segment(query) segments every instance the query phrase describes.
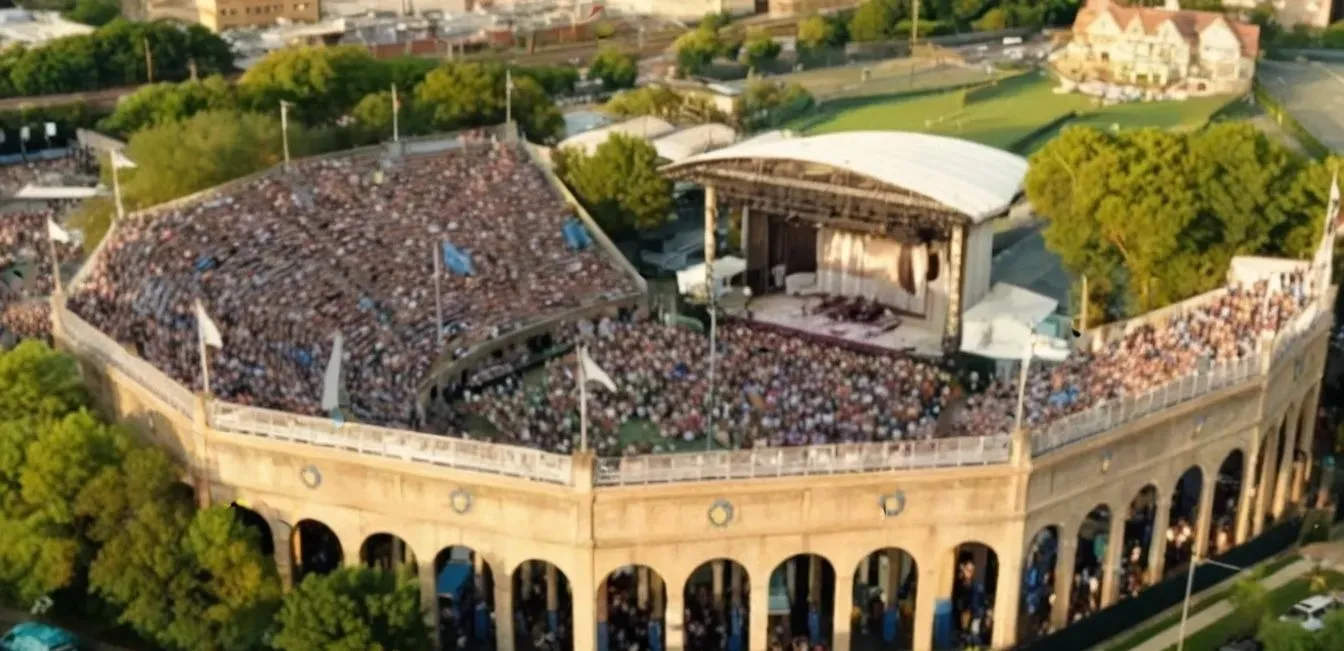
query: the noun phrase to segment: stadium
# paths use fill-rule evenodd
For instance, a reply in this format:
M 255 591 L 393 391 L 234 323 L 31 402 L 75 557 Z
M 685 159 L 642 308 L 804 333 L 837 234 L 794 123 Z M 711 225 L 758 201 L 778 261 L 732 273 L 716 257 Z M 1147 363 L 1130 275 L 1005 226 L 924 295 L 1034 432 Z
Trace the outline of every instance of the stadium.
M 1237 257 L 1224 287 L 1154 313 L 1073 336 L 1050 319 L 1059 302 L 991 279 L 993 225 L 1018 199 L 1027 163 L 1011 154 L 952 138 L 899 132 L 760 137 L 664 167 L 668 178 L 705 187 L 707 233 L 732 214 L 741 220 L 742 257 L 730 276 L 741 301 L 717 322 L 714 354 L 701 331 L 649 317 L 647 285 L 545 167 L 537 150 L 500 131 L 397 143 L 294 163 L 122 219 L 52 303 L 53 337 L 77 358 L 105 408 L 178 455 L 201 503 L 231 503 L 260 531 L 287 584 L 346 563 L 409 568 L 444 648 L 501 649 L 823 649 L 1087 648 L 1094 632 L 1133 616 L 1123 605 L 1181 582 L 1192 559 L 1212 556 L 1243 566 L 1308 505 L 1311 449 L 1334 298 L 1326 276 L 1308 262 Z M 609 376 L 616 390 L 579 389 L 577 345 Z M 220 333 L 223 345 L 207 345 L 197 300 Z M 705 272 L 717 288 L 727 258 Z

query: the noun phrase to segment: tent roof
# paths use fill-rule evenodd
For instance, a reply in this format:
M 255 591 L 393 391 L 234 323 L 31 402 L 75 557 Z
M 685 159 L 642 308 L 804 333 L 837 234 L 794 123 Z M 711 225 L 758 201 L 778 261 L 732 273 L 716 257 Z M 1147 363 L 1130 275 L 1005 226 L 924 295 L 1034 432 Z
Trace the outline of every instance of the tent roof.
M 1058 301 L 1016 286 L 997 282 L 982 300 L 964 313 L 961 351 L 989 358 L 1011 360 L 1021 359 L 1038 325 L 1055 312 L 1058 306 Z
M 17 199 L 34 200 L 56 200 L 85 199 L 100 195 L 100 191 L 93 187 L 45 187 L 29 184 L 20 189 L 13 197 Z
M 684 294 L 694 291 L 705 284 L 705 263 L 700 263 L 677 272 L 677 278 L 679 291 Z M 733 256 L 728 256 L 715 261 L 713 267 L 714 278 L 716 282 L 732 278 L 746 271 L 746 263 L 744 259 Z
M 644 116 L 607 126 L 586 131 L 570 137 L 560 142 L 558 147 L 583 147 L 589 155 L 594 152 L 596 148 L 607 141 L 613 133 L 620 133 L 626 135 L 638 137 L 651 141 L 674 131 L 676 127 L 658 117 Z
M 711 123 L 689 127 L 655 139 L 653 143 L 659 157 L 675 163 L 686 159 L 692 156 L 732 144 L 737 138 L 736 132 L 728 126 L 715 123 Z
M 664 168 L 668 170 L 728 160 L 786 160 L 824 165 L 869 177 L 879 182 L 925 196 L 969 217 L 977 223 L 1002 214 L 1020 192 L 1027 169 L 1027 161 L 1020 156 L 967 140 L 921 133 L 890 131 L 859 131 L 825 134 L 805 137 L 752 139 L 734 146 L 701 154 Z

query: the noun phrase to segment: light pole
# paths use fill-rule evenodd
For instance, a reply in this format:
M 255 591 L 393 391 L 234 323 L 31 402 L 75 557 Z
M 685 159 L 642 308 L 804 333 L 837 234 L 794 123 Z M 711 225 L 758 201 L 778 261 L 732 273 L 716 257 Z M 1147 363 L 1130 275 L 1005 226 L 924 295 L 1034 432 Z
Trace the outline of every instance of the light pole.
M 1212 565 L 1231 570 L 1238 573 L 1246 569 L 1210 559 L 1201 559 L 1193 556 L 1188 567 L 1186 586 L 1182 609 L 1182 614 L 1178 631 L 1177 651 L 1183 651 L 1184 646 L 1186 626 L 1189 614 L 1190 603 L 1194 577 L 1197 566 L 1204 564 Z

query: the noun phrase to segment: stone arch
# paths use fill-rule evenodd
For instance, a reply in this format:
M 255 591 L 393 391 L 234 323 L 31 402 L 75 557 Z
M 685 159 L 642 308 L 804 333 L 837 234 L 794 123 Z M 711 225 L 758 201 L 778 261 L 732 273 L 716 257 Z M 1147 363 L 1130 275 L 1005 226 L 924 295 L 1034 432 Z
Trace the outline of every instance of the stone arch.
M 1230 549 L 1239 542 L 1235 538 L 1241 495 L 1246 473 L 1246 458 L 1242 449 L 1236 448 L 1228 452 L 1219 465 L 1213 485 L 1214 494 L 1212 498 L 1211 521 L 1208 528 L 1209 534 L 1208 548 L 1209 555 L 1218 555 Z
M 410 574 L 415 575 L 418 571 L 417 556 L 410 544 L 397 535 L 385 532 L 380 532 L 368 535 L 362 543 L 359 550 L 359 557 L 361 562 L 370 567 L 381 569 L 385 571 L 399 571 L 409 570 Z
M 683 585 L 683 602 L 686 612 L 684 648 L 688 651 L 715 651 L 720 648 L 747 649 L 751 628 L 750 602 L 747 591 L 752 583 L 746 567 L 731 559 L 719 558 L 703 562 L 690 573 Z
M 1117 593 L 1120 600 L 1134 595 L 1151 583 L 1149 573 L 1151 550 L 1161 493 L 1156 483 L 1148 483 L 1136 491 L 1128 503 L 1124 516 L 1126 520 L 1123 528 L 1124 536 L 1120 550 L 1120 562 L 1115 571 L 1116 586 L 1103 586 L 1103 589 Z
M 567 576 L 556 564 L 543 560 L 529 559 L 520 563 L 511 574 L 515 631 L 514 640 L 517 651 L 543 651 L 556 645 L 560 648 L 571 648 L 573 643 L 573 598 L 571 585 Z
M 1055 574 L 1058 569 L 1061 531 L 1066 529 L 1057 524 L 1049 524 L 1040 528 L 1031 539 L 1024 554 L 1022 581 L 1019 591 L 1021 603 L 1019 604 L 1018 643 L 1023 644 L 1030 642 L 1048 633 L 1051 621 L 1052 602 L 1055 586 Z
M 1074 533 L 1075 539 L 1072 580 L 1075 587 L 1068 604 L 1056 604 L 1062 608 L 1066 608 L 1067 621 L 1072 622 L 1081 617 L 1085 617 L 1102 608 L 1102 587 L 1105 577 L 1104 569 L 1110 552 L 1112 524 L 1115 514 L 1109 504 L 1102 503 L 1096 505 L 1083 519 Z
M 293 557 L 293 577 L 296 585 L 309 573 L 326 574 L 340 567 L 344 560 L 345 551 L 335 531 L 322 522 L 311 519 L 302 519 L 291 529 L 291 553 Z
M 254 531 L 257 537 L 259 548 L 263 555 L 273 556 L 275 552 L 275 541 L 270 524 L 260 513 L 234 502 L 229 505 L 237 522 Z
M 457 650 L 456 641 L 461 638 L 467 639 L 467 649 L 478 650 L 492 649 L 496 643 L 494 627 L 494 578 L 491 565 L 484 555 L 470 547 L 457 545 L 441 548 L 433 558 L 436 596 L 435 603 L 439 611 L 439 638 L 441 651 Z
M 1180 476 L 1173 485 L 1167 522 L 1168 530 L 1153 533 L 1163 539 L 1162 578 L 1185 571 L 1186 565 L 1192 559 L 1195 548 L 1195 533 L 1199 527 L 1199 505 L 1202 499 L 1207 473 L 1201 465 L 1196 464 L 1187 468 Z M 1171 537 L 1166 537 L 1169 530 Z
M 836 608 L 856 609 L 861 613 L 859 630 L 853 633 L 863 649 L 907 649 L 912 647 L 914 618 L 918 592 L 919 565 L 915 557 L 905 548 L 891 546 L 878 549 L 863 557 L 854 570 L 853 595 L 836 594 Z
M 629 565 L 614 570 L 604 576 L 598 587 L 597 603 L 598 611 L 598 638 L 606 640 L 608 649 L 629 649 L 636 646 L 641 651 L 658 651 L 665 648 L 667 589 L 663 576 L 656 570 L 646 565 Z M 645 635 L 639 632 L 640 622 L 648 622 Z
M 988 647 L 993 637 L 991 614 L 997 590 L 999 561 L 997 551 L 990 545 L 976 541 L 966 541 L 954 546 L 952 556 L 954 562 L 950 588 L 951 600 L 935 606 L 933 648 L 973 648 Z
M 834 614 L 838 599 L 835 593 L 836 578 L 834 565 L 823 554 L 803 553 L 788 557 L 771 569 L 769 582 L 771 609 L 767 620 L 768 630 L 774 631 L 777 625 L 782 626 L 788 638 L 807 637 L 814 645 L 819 644 L 831 649 L 832 643 Z M 765 646 L 769 646 L 773 640 L 765 640 Z M 785 646 L 789 646 L 790 640 L 784 640 Z

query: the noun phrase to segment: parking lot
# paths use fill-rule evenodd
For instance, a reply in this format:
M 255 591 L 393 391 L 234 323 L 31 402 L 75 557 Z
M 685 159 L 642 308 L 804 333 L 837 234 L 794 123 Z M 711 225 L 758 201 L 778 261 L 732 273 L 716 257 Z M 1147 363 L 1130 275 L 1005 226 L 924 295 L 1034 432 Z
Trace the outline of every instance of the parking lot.
M 1306 129 L 1326 146 L 1336 151 L 1344 151 L 1344 64 L 1263 61 L 1256 76 L 1267 90 L 1281 102 L 1284 107 Z

